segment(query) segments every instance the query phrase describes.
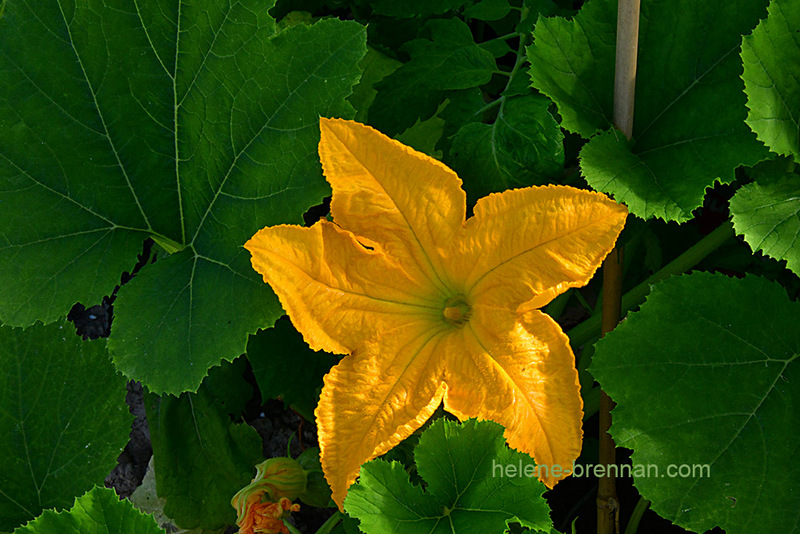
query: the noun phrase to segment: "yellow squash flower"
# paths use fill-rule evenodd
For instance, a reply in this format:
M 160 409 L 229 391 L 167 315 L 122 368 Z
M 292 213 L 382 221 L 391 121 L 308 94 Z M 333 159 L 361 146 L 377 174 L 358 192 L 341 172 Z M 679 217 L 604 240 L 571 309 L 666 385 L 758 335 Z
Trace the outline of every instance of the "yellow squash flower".
M 423 425 L 442 401 L 446 410 L 462 419 L 473 417 L 502 423 L 509 446 L 531 455 L 541 467 L 539 477 L 551 488 L 568 471 L 581 449 L 582 404 L 573 353 L 561 328 L 539 309 L 568 288 L 585 285 L 611 249 L 623 227 L 628 210 L 601 194 L 561 186 L 531 187 L 490 195 L 477 201 L 472 218 L 466 219 L 466 197 L 457 174 L 444 165 L 366 126 L 351 121 L 322 118 L 319 151 L 325 175 L 332 188 L 332 222 L 323 220 L 308 228 L 286 225 L 261 229 L 245 246 L 252 253 L 252 264 L 278 296 L 286 312 L 312 349 L 347 355 L 327 374 L 316 414 L 323 469 L 334 500 L 341 509 L 349 486 L 357 478 L 361 464 L 386 452 Z

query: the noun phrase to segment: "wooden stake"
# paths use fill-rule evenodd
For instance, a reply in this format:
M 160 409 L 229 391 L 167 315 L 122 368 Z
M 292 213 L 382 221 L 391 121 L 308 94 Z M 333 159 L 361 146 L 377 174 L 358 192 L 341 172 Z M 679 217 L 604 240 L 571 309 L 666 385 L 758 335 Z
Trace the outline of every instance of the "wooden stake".
M 616 47 L 614 102 L 614 124 L 629 140 L 632 136 L 633 126 L 635 86 L 637 62 L 640 0 L 619 0 Z M 602 333 L 604 334 L 614 329 L 620 320 L 622 289 L 622 249 L 615 248 L 606 259 L 603 270 L 603 288 Z M 597 502 L 597 534 L 614 534 L 619 532 L 619 505 L 615 484 L 615 476 L 606 469 L 606 476 L 599 478 Z M 601 390 L 599 417 L 600 421 L 599 436 L 599 463 L 607 466 L 616 465 L 616 455 L 615 444 L 608 431 L 611 424 L 611 417 L 610 413 L 615 403 Z

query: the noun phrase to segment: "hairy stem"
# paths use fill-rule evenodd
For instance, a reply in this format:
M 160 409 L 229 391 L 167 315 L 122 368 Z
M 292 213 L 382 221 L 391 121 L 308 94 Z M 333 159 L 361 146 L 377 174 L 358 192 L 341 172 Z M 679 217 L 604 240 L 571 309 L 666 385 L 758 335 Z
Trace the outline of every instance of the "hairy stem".
M 624 314 L 642 303 L 649 292 L 652 285 L 669 277 L 687 272 L 735 235 L 731 224 L 728 220 L 699 241 L 671 262 L 623 295 L 621 311 Z M 572 345 L 576 347 L 589 343 L 599 337 L 601 332 L 601 314 L 596 314 L 567 332 Z

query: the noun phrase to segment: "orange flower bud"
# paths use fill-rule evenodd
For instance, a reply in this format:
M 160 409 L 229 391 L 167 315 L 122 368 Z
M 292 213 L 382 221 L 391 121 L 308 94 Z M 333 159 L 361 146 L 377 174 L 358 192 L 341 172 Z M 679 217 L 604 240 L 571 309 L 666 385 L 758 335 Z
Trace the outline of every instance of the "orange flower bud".
M 267 534 L 290 534 L 283 523 L 283 519 L 288 516 L 290 512 L 299 510 L 299 505 L 290 503 L 306 491 L 307 473 L 298 462 L 290 458 L 282 457 L 269 459 L 256 466 L 257 474 L 251 483 L 239 491 L 231 500 L 231 504 L 237 511 L 237 524 L 242 534 L 262 533 Z

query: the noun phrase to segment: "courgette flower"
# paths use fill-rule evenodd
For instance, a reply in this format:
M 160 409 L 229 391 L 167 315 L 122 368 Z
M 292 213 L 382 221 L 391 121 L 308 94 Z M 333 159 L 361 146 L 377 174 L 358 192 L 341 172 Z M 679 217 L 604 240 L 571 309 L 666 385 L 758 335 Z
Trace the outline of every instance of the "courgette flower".
M 445 165 L 370 128 L 352 121 L 322 118 L 319 151 L 322 168 L 332 190 L 331 221 L 321 220 L 309 228 L 285 225 L 264 228 L 245 244 L 255 269 L 270 284 L 293 323 L 312 349 L 346 355 L 325 378 L 316 414 L 323 471 L 339 509 L 364 462 L 385 453 L 422 426 L 440 405 L 460 419 L 488 419 L 504 425 L 508 446 L 532 456 L 541 468 L 540 479 L 550 488 L 566 475 L 582 447 L 582 402 L 575 360 L 566 334 L 541 308 L 570 288 L 586 285 L 612 248 L 626 220 L 627 209 L 602 194 L 562 186 L 530 187 L 493 194 L 476 201 L 472 217 L 466 218 L 466 196 L 458 176 Z
M 231 500 L 231 504 L 237 511 L 237 522 L 240 534 L 290 534 L 283 521 L 291 512 L 299 511 L 300 506 L 291 502 L 305 492 L 307 481 L 306 472 L 298 462 L 290 458 L 281 457 L 267 460 L 256 466 L 257 474 L 250 484 L 239 491 Z

